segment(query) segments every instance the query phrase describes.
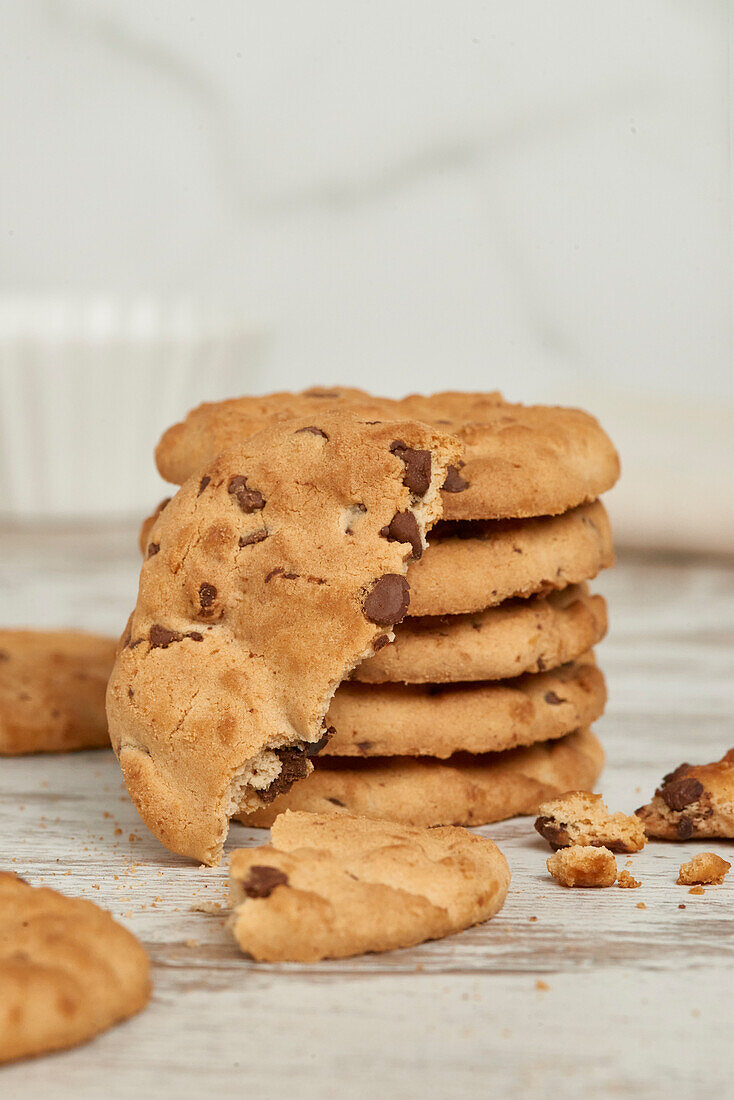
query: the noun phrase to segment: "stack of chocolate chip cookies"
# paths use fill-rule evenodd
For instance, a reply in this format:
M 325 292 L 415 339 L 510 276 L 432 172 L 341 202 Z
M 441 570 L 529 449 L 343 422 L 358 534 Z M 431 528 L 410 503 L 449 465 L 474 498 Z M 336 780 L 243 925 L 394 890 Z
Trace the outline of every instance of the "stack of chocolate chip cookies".
M 242 820 L 254 825 L 269 825 L 283 809 L 353 813 L 415 825 L 480 824 L 535 811 L 541 801 L 570 789 L 592 787 L 603 765 L 603 750 L 589 727 L 604 711 L 605 684 L 592 652 L 607 630 L 604 598 L 590 593 L 587 583 L 614 560 L 609 522 L 600 495 L 614 485 L 619 473 L 618 454 L 596 420 L 580 410 L 507 404 L 498 394 L 445 393 L 388 400 L 351 389 L 313 390 L 202 405 L 165 433 L 155 455 L 162 476 L 179 485 L 219 454 L 279 420 L 318 415 L 347 408 L 375 421 L 416 418 L 460 439 L 464 460 L 450 469 L 443 488 L 443 517 L 430 533 L 427 550 L 416 538 L 407 577 L 411 595 L 406 617 L 395 629 L 395 640 L 364 661 L 336 691 L 327 720 L 335 732 L 320 754 L 314 772 Z M 385 537 L 411 543 L 410 531 L 385 530 Z M 420 479 L 424 472 L 406 467 L 406 475 Z

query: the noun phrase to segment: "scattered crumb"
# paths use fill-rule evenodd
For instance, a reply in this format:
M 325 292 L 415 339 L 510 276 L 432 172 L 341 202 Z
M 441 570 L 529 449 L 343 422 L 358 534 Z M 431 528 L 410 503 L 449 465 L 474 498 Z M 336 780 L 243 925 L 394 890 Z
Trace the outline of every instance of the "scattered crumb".
M 617 883 L 618 887 L 631 889 L 641 887 L 641 882 L 637 880 L 624 868 L 618 875 Z
M 533 915 L 529 917 L 529 921 L 532 922 L 537 922 L 538 918 L 538 917 Z
M 617 877 L 617 868 L 615 858 L 611 851 L 604 847 L 573 845 L 558 850 L 548 859 L 546 865 L 549 872 L 561 885 L 568 887 L 608 887 L 613 885 Z
M 575 791 L 541 804 L 534 827 L 549 843 L 554 850 L 574 845 L 605 847 L 613 852 L 626 853 L 641 851 L 646 842 L 645 828 L 639 818 L 621 813 L 610 813 L 601 796 L 584 791 Z
M 689 889 L 689 894 L 696 895 L 701 895 L 705 894 L 705 889 L 701 886 L 694 886 Z
M 682 910 L 686 909 L 686 905 L 684 903 L 680 903 L 678 906 L 678 909 Z
M 123 834 L 122 833 L 122 829 L 118 827 L 114 829 L 114 835 L 118 836 Z
M 686 863 L 681 865 L 677 884 L 682 885 L 713 884 L 722 884 L 725 876 L 731 868 L 731 864 L 713 852 L 699 853 Z
M 537 980 L 535 988 L 539 991 L 549 991 L 550 987 L 545 981 L 541 980 Z
M 646 909 L 646 904 L 643 902 L 638 902 L 636 906 L 639 909 Z

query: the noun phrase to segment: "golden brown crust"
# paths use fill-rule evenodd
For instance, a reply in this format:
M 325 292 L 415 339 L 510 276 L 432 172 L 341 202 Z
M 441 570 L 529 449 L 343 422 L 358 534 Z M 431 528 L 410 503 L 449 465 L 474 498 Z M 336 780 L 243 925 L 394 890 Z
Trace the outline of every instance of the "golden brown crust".
M 0 629 L 0 755 L 46 752 L 61 752 L 110 746 L 104 705 L 106 685 L 114 662 L 115 642 L 105 637 L 73 631 L 43 631 Z
M 422 829 L 348 815 L 285 813 L 273 823 L 271 846 L 234 851 L 231 862 L 232 901 L 235 908 L 229 924 L 241 948 L 259 961 L 313 961 L 405 947 L 451 934 L 493 916 L 503 905 L 511 878 L 505 857 L 491 841 L 456 828 Z
M 689 861 L 680 866 L 677 884 L 682 885 L 719 885 L 723 883 L 725 875 L 729 872 L 732 864 L 713 852 L 703 852 L 697 854 Z
M 437 685 L 378 684 L 343 683 L 334 695 L 326 722 L 337 731 L 320 754 L 347 757 L 398 756 L 427 756 L 445 758 L 456 752 L 480 753 L 495 752 L 556 738 L 593 723 L 603 712 L 606 699 L 605 679 L 590 654 L 550 672 L 525 675 L 514 680 Z
M 590 730 L 582 730 L 560 739 L 506 752 L 479 756 L 460 754 L 443 761 L 426 758 L 389 758 L 355 761 L 334 758 L 320 759 L 314 772 L 267 808 L 240 819 L 247 825 L 270 827 L 277 814 L 287 809 L 326 813 L 346 812 L 419 826 L 456 825 L 476 826 L 523 814 L 536 814 L 540 803 L 571 788 L 592 788 L 603 767 L 604 755 L 600 744 Z
M 135 937 L 111 918 L 110 914 L 88 901 L 67 897 L 47 888 L 34 889 L 14 875 L 0 872 L 0 1063 L 80 1044 L 144 1008 L 150 993 L 149 965 L 146 953 Z
M 372 424 L 350 413 L 322 413 L 301 421 L 280 422 L 247 443 L 222 454 L 187 483 L 160 514 L 150 534 L 154 549 L 143 564 L 137 605 L 116 662 L 106 699 L 112 740 L 130 793 L 147 825 L 170 849 L 208 863 L 218 861 L 231 813 L 256 807 L 310 769 L 309 754 L 324 735 L 323 719 L 336 686 L 364 656 L 392 637 L 392 625 L 404 615 L 410 594 L 404 578 L 410 556 L 425 546 L 424 531 L 440 513 L 440 488 L 448 464 L 457 461 L 458 443 L 430 428 L 407 421 Z M 405 538 L 393 538 L 396 515 L 407 523 Z
M 179 484 L 219 452 L 244 440 L 274 420 L 307 415 L 317 409 L 351 407 L 370 417 L 409 417 L 426 421 L 460 438 L 465 447 L 464 462 L 459 474 L 469 485 L 462 492 L 444 493 L 444 517 L 450 519 L 484 519 L 554 515 L 592 501 L 614 484 L 620 472 L 617 452 L 595 419 L 581 410 L 547 406 L 528 406 L 506 403 L 498 393 L 439 393 L 427 396 L 413 394 L 399 400 L 374 397 L 360 390 L 337 387 L 330 389 L 242 398 L 202 405 L 190 412 L 185 421 L 168 429 L 157 446 L 156 458 L 162 477 Z
M 436 683 L 506 679 L 530 672 L 547 671 L 575 659 L 598 643 L 603 638 L 607 628 L 606 605 L 602 596 L 589 594 L 585 585 L 569 587 L 545 597 L 508 601 L 499 607 L 474 614 L 406 619 L 395 631 L 395 642 L 361 664 L 353 673 L 353 679 L 367 683 L 401 682 L 410 683 Z

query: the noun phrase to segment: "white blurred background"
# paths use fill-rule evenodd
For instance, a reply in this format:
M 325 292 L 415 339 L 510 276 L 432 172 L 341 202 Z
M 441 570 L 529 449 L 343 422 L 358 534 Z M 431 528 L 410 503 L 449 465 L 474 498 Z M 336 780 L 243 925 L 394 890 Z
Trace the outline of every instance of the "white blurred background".
M 726 84 L 731 8 L 725 0 L 480 0 L 357 2 L 277 0 L 5 0 L 0 9 L 0 149 L 0 510 L 7 519 L 121 517 L 143 512 L 164 493 L 151 459 L 158 434 L 199 400 L 315 384 L 349 383 L 392 395 L 444 388 L 501 389 L 509 399 L 584 405 L 600 418 L 623 454 L 623 479 L 610 501 L 619 543 L 635 546 L 734 552 L 734 378 L 732 362 L 732 189 L 730 149 L 732 87 Z

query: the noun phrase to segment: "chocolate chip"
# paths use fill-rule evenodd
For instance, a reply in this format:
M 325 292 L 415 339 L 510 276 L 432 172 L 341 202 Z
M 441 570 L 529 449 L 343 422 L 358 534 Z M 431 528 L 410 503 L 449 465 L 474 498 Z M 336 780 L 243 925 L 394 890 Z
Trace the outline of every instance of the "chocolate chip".
M 304 396 L 316 398 L 338 398 L 341 396 L 340 391 L 323 389 L 318 387 L 314 387 L 304 392 Z
M 431 472 L 431 451 L 408 448 L 402 440 L 395 440 L 390 447 L 390 451 L 403 461 L 405 468 L 403 483 L 411 492 L 418 496 L 423 496 L 430 486 Z
M 158 553 L 160 549 L 160 544 L 152 542 L 148 545 L 147 554 L 147 558 L 149 559 L 153 556 Z
M 686 776 L 690 772 L 691 765 L 687 763 L 682 763 L 673 771 L 664 776 L 662 782 L 663 785 L 667 784 L 673 781 Z
M 201 609 L 206 612 L 210 609 L 217 595 L 217 590 L 214 585 L 205 582 L 201 584 L 199 591 L 199 600 Z
M 416 560 L 421 557 L 423 550 L 420 532 L 415 515 L 409 511 L 403 511 L 395 514 L 389 525 L 384 526 L 380 531 L 380 535 L 391 541 L 410 544 L 413 552 L 412 557 Z
M 360 751 L 365 753 L 372 748 L 373 743 L 368 740 L 365 740 L 356 742 L 357 746 L 360 750 Z
M 6 661 L 10 660 L 10 654 L 3 650 L 0 650 L 0 661 Z
M 324 734 L 320 740 L 314 743 L 307 744 L 305 748 L 305 752 L 308 757 L 312 757 L 318 755 L 319 753 L 334 735 L 336 732 L 335 727 L 332 726 L 327 728 Z
M 537 658 L 536 666 L 538 671 L 546 671 L 546 663 L 542 657 Z
M 203 635 L 199 632 L 190 632 L 183 636 L 194 641 L 199 642 L 203 641 Z
M 339 807 L 344 807 L 345 803 L 339 799 L 334 797 L 327 797 L 326 800 L 334 805 L 341 806 Z
M 682 815 L 677 824 L 676 830 L 678 838 L 682 840 L 687 840 L 693 835 L 694 827 L 691 818 Z
M 280 869 L 269 866 L 259 865 L 252 865 L 249 869 L 248 875 L 242 884 L 245 895 L 249 898 L 267 898 L 277 886 L 288 884 L 288 876 Z
M 230 479 L 228 486 L 228 493 L 234 496 L 243 512 L 248 514 L 263 509 L 266 502 L 260 491 L 247 487 L 247 477 L 242 475 L 238 475 Z
M 564 826 L 555 822 L 552 818 L 546 817 L 539 817 L 535 822 L 534 826 L 536 830 L 551 846 L 555 850 L 568 845 L 570 839 Z
M 373 648 L 375 652 L 377 652 L 386 646 L 389 642 L 389 636 L 385 634 L 381 634 L 374 640 L 373 644 Z
M 380 625 L 393 625 L 401 622 L 408 610 L 410 599 L 410 587 L 405 577 L 395 574 L 386 574 L 375 582 L 364 602 L 363 608 L 366 618 Z
M 700 781 L 694 778 L 673 779 L 660 789 L 660 794 L 668 807 L 675 812 L 680 811 L 692 803 L 697 801 L 704 792 L 704 788 Z
M 469 487 L 469 483 L 460 475 L 459 470 L 456 466 L 450 465 L 447 468 L 447 474 L 442 488 L 444 492 L 455 493 L 459 493 L 464 491 Z M 460 466 L 465 465 L 461 462 Z
M 211 479 L 208 475 L 204 475 L 200 481 L 198 493 L 197 495 L 201 495 L 206 488 L 210 483 Z
M 326 440 L 330 439 L 324 431 L 317 427 L 313 426 L 307 426 L 297 430 L 295 434 L 308 433 L 321 437 Z
M 261 800 L 267 804 L 273 801 L 279 794 L 287 792 L 294 783 L 305 776 L 309 769 L 307 754 L 297 748 L 276 750 L 276 754 L 281 762 L 281 771 L 267 789 L 258 792 Z
M 131 700 L 134 696 L 134 690 L 132 687 L 128 687 L 128 696 Z
M 551 705 L 559 705 L 567 701 L 559 696 L 552 690 L 545 693 L 544 698 L 545 702 Z
M 283 567 L 276 567 L 267 574 L 265 578 L 264 583 L 269 583 L 272 578 L 285 572 L 284 571 Z
M 240 536 L 239 541 L 239 547 L 242 548 L 246 546 L 256 544 L 265 540 L 268 536 L 269 532 L 265 528 L 244 536 Z
M 149 641 L 151 648 L 167 648 L 170 644 L 181 640 L 182 635 L 163 626 L 155 623 L 149 630 Z

